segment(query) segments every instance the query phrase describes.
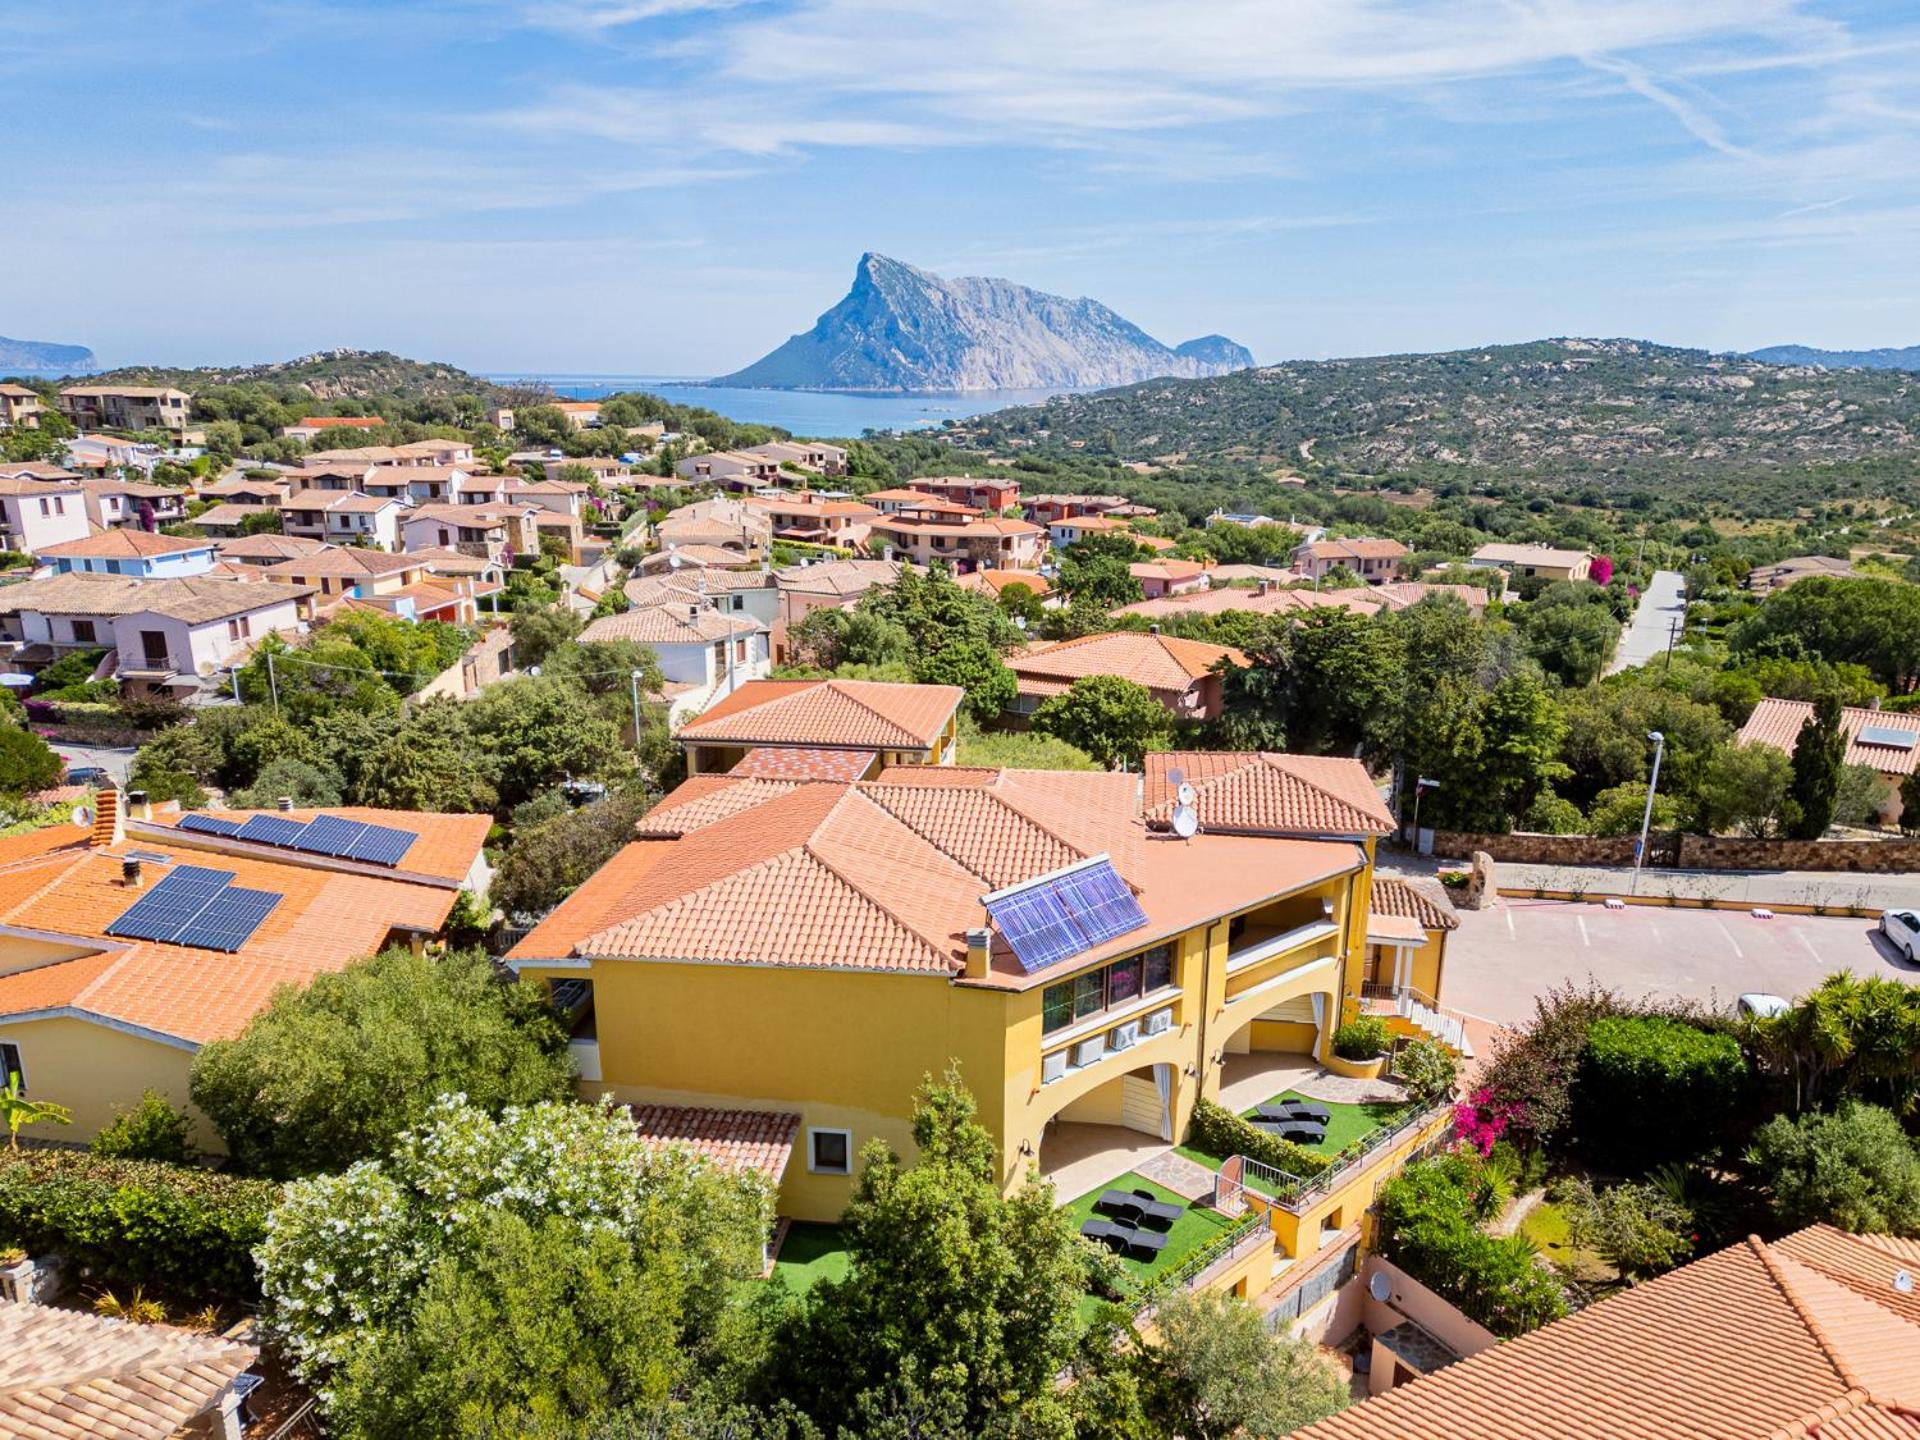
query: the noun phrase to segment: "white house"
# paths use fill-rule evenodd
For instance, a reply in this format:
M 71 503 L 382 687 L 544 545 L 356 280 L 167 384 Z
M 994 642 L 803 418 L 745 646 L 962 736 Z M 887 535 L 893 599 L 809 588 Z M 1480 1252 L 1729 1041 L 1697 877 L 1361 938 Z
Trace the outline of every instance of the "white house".
M 217 672 L 249 651 L 258 638 L 273 632 L 298 632 L 311 612 L 313 588 L 240 582 L 208 577 L 146 580 L 73 572 L 0 588 L 0 662 L 15 672 L 32 673 L 71 650 L 107 647 L 114 652 L 104 669 L 132 689 L 179 697 L 222 682 Z
M 84 537 L 90 530 L 85 491 L 78 480 L 63 482 L 44 480 L 0 470 L 0 548 L 19 553 L 36 554 L 43 548 Z
M 407 507 L 398 499 L 349 491 L 309 490 L 294 493 L 282 506 L 283 533 L 340 544 L 362 544 L 385 550 L 396 550 L 400 547 L 401 522 Z
M 675 722 L 700 712 L 747 680 L 765 678 L 769 670 L 768 628 L 760 622 L 738 614 L 723 614 L 697 601 L 677 600 L 628 610 L 592 621 L 578 637 L 581 642 L 632 640 L 653 648 L 673 697 L 669 717 Z

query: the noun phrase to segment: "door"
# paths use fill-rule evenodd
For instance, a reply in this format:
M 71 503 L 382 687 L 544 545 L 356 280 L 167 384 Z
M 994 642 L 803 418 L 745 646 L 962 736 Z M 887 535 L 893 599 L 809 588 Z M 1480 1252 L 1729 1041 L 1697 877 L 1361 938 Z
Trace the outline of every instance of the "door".
M 1162 1139 L 1164 1108 L 1158 1085 L 1150 1076 L 1136 1073 L 1122 1077 L 1122 1123 L 1127 1128 Z
M 143 658 L 147 668 L 167 668 L 170 663 L 167 636 L 163 631 L 141 630 L 140 634 Z

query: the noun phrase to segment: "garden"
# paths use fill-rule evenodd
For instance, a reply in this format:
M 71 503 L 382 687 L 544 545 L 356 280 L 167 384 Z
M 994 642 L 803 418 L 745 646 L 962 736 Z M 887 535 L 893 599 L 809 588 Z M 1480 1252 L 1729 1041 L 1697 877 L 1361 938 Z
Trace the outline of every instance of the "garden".
M 1861 1233 L 1920 1234 L 1920 1150 L 1914 1139 L 1920 1030 L 1920 989 L 1893 980 L 1835 975 L 1780 1015 L 1738 1019 L 1688 1004 L 1630 1000 L 1596 986 L 1565 988 L 1540 999 L 1530 1025 L 1504 1033 L 1472 1093 L 1456 1107 L 1454 1151 L 1415 1165 L 1381 1189 L 1378 1205 L 1382 1249 L 1396 1263 L 1501 1337 L 1516 1334 L 1756 1233 L 1773 1237 L 1818 1222 Z

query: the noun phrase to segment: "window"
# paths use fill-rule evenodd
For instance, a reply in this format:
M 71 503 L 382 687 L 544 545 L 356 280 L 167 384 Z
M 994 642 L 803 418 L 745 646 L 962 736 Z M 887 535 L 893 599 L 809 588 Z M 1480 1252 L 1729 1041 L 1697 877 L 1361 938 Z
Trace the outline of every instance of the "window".
M 20 1049 L 16 1044 L 0 1041 L 0 1087 L 4 1086 L 13 1074 L 20 1074 L 20 1086 L 23 1093 L 27 1088 L 27 1081 L 21 1058 Z
M 734 641 L 735 652 L 735 662 L 744 663 L 748 659 L 746 639 L 742 638 Z
M 810 1128 L 808 1132 L 808 1168 L 811 1173 L 846 1175 L 851 1173 L 852 1167 L 851 1131 L 846 1129 L 824 1129 Z
M 51 514 L 50 503 L 47 498 L 41 497 L 38 501 L 40 515 L 44 517 Z
M 97 635 L 95 622 L 91 620 L 72 620 L 71 625 L 73 638 L 76 642 L 89 643 L 96 641 Z
M 1043 1034 L 1050 1034 L 1077 1022 L 1173 985 L 1173 945 L 1165 944 L 1045 988 L 1042 997 Z

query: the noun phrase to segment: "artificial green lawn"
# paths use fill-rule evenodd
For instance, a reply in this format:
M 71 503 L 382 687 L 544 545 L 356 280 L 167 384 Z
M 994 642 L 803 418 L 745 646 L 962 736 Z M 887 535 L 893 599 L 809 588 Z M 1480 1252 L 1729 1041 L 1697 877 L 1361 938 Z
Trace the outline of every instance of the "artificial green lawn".
M 1402 1109 L 1400 1102 L 1345 1103 L 1320 1100 L 1294 1091 L 1288 1091 L 1260 1103 L 1272 1103 L 1282 1100 L 1302 1100 L 1325 1107 L 1329 1113 L 1325 1141 L 1301 1148 L 1332 1155 L 1390 1123 Z M 1176 1147 L 1175 1153 L 1217 1172 L 1226 1158 L 1189 1144 Z M 1249 1187 L 1263 1194 L 1274 1195 L 1274 1188 L 1256 1176 L 1247 1181 Z M 1252 1119 L 1253 1107 L 1242 1113 L 1242 1118 Z
M 796 1294 L 804 1293 L 822 1280 L 837 1280 L 844 1277 L 849 1267 L 849 1255 L 839 1226 L 813 1222 L 793 1222 L 786 1233 L 774 1265 L 774 1274 L 783 1278 L 788 1288 Z
M 1096 1218 L 1093 1203 L 1108 1189 L 1127 1191 L 1146 1189 L 1158 1200 L 1185 1207 L 1183 1213 L 1166 1233 L 1166 1245 L 1155 1259 L 1145 1262 L 1121 1256 L 1121 1263 L 1135 1283 L 1148 1282 L 1178 1265 L 1196 1250 L 1212 1242 L 1234 1222 L 1213 1209 L 1190 1205 L 1186 1199 L 1137 1174 L 1129 1173 L 1062 1206 L 1076 1231 L 1087 1221 Z

